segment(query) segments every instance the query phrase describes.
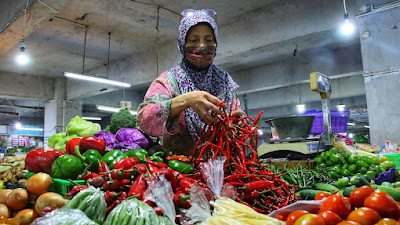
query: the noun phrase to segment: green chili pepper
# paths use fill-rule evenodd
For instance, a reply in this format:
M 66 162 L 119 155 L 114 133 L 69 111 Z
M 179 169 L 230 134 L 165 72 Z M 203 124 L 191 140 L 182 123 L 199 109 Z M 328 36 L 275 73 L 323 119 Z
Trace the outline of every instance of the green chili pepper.
M 187 174 L 193 173 L 193 167 L 189 164 L 182 162 L 178 160 L 173 159 L 168 161 L 168 166 L 173 169 L 182 173 Z
M 149 157 L 150 159 L 151 160 L 155 162 L 163 162 L 163 160 L 159 155 L 165 154 L 162 152 L 157 152 L 153 154 L 153 155 Z
M 121 150 L 115 149 L 117 150 L 113 150 L 105 154 L 101 159 L 101 161 L 105 162 L 108 166 L 110 166 L 111 169 L 111 163 L 113 167 L 113 163 L 117 157 L 123 156 L 123 154 Z
M 129 150 L 124 153 L 123 154 L 125 158 L 130 157 L 135 157 L 139 159 L 141 163 L 142 162 L 145 162 L 145 159 L 148 155 L 147 151 L 143 149 L 132 149 L 130 150 Z

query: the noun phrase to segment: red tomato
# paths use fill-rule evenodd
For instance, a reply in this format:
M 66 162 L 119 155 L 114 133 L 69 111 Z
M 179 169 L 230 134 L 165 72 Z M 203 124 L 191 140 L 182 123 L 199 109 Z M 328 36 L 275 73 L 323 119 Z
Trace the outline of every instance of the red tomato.
M 381 215 L 380 217 L 379 213 L 372 209 L 364 207 L 360 207 L 362 208 L 357 208 L 357 209 L 350 213 L 346 220 L 347 221 L 353 221 L 358 223 L 362 225 L 372 225 L 376 223 L 380 220 L 381 220 Z
M 386 218 L 382 219 L 377 223 L 374 225 L 400 225 L 400 223 L 393 219 L 389 218 Z
M 313 214 L 307 214 L 302 216 L 293 224 L 296 225 L 325 225 L 325 223 L 323 219 L 317 215 Z
M 364 201 L 368 196 L 374 192 L 375 192 L 375 189 L 373 187 L 367 186 L 363 186 L 352 191 L 350 195 L 350 202 L 352 206 L 357 208 L 359 207 L 363 207 L 364 205 Z
M 341 222 L 338 224 L 336 225 L 361 225 L 359 223 L 352 221 L 344 221 L 342 222 Z
M 400 208 L 398 204 L 394 201 L 392 197 L 386 193 L 381 191 L 376 191 L 373 193 L 365 199 L 364 206 L 372 209 L 376 211 L 383 217 L 391 218 L 395 219 L 399 219 L 400 213 Z
M 320 192 L 315 196 L 314 200 L 320 200 L 326 197 L 326 198 L 330 196 L 331 194 L 327 192 Z
M 287 219 L 289 213 L 287 212 L 283 212 L 279 213 L 279 214 L 274 217 L 279 220 L 284 221 Z
M 326 211 L 331 211 L 337 214 L 338 215 L 343 219 L 345 218 L 351 213 L 352 209 L 350 203 L 346 200 L 338 193 L 330 196 L 321 204 L 320 210 L 321 212 Z
M 295 211 L 289 214 L 286 220 L 286 224 L 289 225 L 293 225 L 296 221 L 298 219 L 302 216 L 308 214 L 309 214 L 309 212 L 305 210 L 299 210 Z
M 325 211 L 318 214 L 324 221 L 326 225 L 335 225 L 343 221 L 342 218 L 335 213 L 331 211 Z

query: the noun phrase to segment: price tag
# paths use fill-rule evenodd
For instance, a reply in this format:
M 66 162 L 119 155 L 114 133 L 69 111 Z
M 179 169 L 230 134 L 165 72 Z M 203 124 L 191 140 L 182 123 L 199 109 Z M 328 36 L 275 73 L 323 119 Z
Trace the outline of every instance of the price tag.
M 331 93 L 331 85 L 330 78 L 327 76 L 318 72 L 314 72 L 310 74 L 310 87 L 312 91 L 320 92 L 321 93 L 330 95 Z
M 120 106 L 121 108 L 125 108 L 129 110 L 133 109 L 132 108 L 132 104 L 131 101 L 120 101 Z

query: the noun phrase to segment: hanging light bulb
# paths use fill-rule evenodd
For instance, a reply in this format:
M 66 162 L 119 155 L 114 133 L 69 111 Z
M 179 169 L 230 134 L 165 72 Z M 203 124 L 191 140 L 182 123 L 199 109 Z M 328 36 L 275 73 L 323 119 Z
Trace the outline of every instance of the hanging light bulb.
M 16 60 L 18 64 L 23 65 L 27 64 L 29 59 L 28 58 L 27 54 L 25 52 L 26 44 L 23 39 L 20 43 L 20 53 L 16 56 Z
M 16 128 L 19 129 L 22 127 L 21 123 L 19 122 L 18 121 L 15 125 Z
M 347 13 L 344 15 L 344 19 L 345 19 L 343 24 L 341 28 L 342 33 L 346 35 L 349 35 L 353 33 L 354 31 L 354 27 L 352 23 L 350 23 L 349 19 L 349 15 Z

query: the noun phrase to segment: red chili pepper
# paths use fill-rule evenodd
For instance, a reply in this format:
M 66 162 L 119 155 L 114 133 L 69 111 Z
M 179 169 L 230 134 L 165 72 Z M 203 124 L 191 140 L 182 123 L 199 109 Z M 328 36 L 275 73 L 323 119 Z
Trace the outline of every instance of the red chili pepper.
M 135 165 L 133 168 L 137 170 L 138 172 L 142 173 L 146 173 L 148 171 L 148 167 L 144 164 L 137 164 L 139 165 Z
M 156 205 L 153 201 L 149 200 L 146 198 L 145 198 L 141 201 L 149 205 L 150 206 L 155 207 Z
M 162 168 L 160 169 L 154 173 L 152 174 L 158 177 L 161 177 L 159 176 L 164 175 L 167 180 L 171 183 L 172 190 L 175 191 L 177 187 L 177 180 L 174 175 L 173 172 L 173 170 L 169 168 Z
M 124 176 L 124 173 L 122 169 L 118 168 L 119 169 L 113 169 L 111 172 L 111 178 L 114 180 L 120 180 L 124 179 L 123 174 Z
M 103 187 L 107 190 L 120 190 L 123 185 L 130 184 L 131 181 L 127 179 L 125 180 L 113 180 L 104 182 Z
M 64 152 L 57 150 L 48 150 L 40 149 L 40 148 L 29 152 L 26 156 L 25 161 L 25 168 L 29 170 L 31 172 L 45 172 L 49 174 L 51 174 L 52 170 L 52 165 L 55 159 L 57 159 L 59 156 L 64 155 Z
M 149 159 L 150 158 L 145 158 L 147 162 L 147 165 L 151 165 L 161 168 L 168 168 L 168 165 L 164 163 L 159 162 L 155 162 Z
M 108 165 L 104 162 L 100 160 L 99 174 L 100 173 L 109 173 L 110 171 L 110 169 Z
M 74 186 L 70 192 L 65 194 L 65 196 L 71 198 L 81 191 L 82 190 L 86 189 L 89 187 L 86 185 L 77 185 L 75 186 Z
M 143 197 L 143 194 L 146 189 L 146 184 L 144 174 L 142 174 L 137 177 L 135 181 L 132 185 L 128 193 L 128 196 L 131 196 L 136 195 L 140 201 Z
M 118 205 L 120 201 L 118 200 L 114 200 L 114 201 L 111 205 L 106 208 L 106 214 L 104 215 L 108 216 L 109 213 Z
M 99 175 L 101 174 L 94 173 L 90 171 L 86 172 L 86 174 L 82 174 L 82 179 L 86 181 L 85 182 L 89 179 L 92 179 L 96 177 L 102 177 L 105 175 Z
M 254 190 L 258 190 L 271 187 L 273 186 L 273 182 L 268 180 L 263 180 L 261 181 L 256 181 L 248 183 L 247 183 L 242 187 L 238 187 L 238 189 L 242 189 L 246 191 L 246 192 L 250 192 Z
M 175 159 L 176 160 L 178 160 L 184 162 L 189 162 L 189 160 L 186 156 L 180 155 L 178 156 L 170 156 L 166 157 L 166 159 L 167 161 Z
M 107 145 L 106 141 L 103 140 L 92 136 L 87 136 L 89 137 L 83 137 L 79 142 L 79 148 L 81 153 L 83 153 L 88 150 L 90 149 L 94 149 L 98 151 L 101 155 L 105 155 L 106 143 Z
M 158 171 L 159 169 L 160 168 L 152 164 L 148 164 L 147 166 L 148 166 L 150 174 L 152 174 L 152 175 Z
M 74 154 L 72 155 L 76 156 L 75 150 L 75 146 L 79 146 L 79 143 L 81 138 L 74 138 L 70 139 L 67 143 L 65 148 L 65 152 L 68 154 Z
M 114 164 L 114 168 L 118 169 L 120 168 L 124 170 L 126 170 L 130 169 L 134 166 L 139 164 L 139 159 L 135 157 L 129 157 L 121 160 Z
M 174 193 L 173 199 L 174 205 L 181 208 L 186 208 L 186 209 L 190 208 L 190 195 L 186 195 L 182 192 L 180 191 L 175 194 Z
M 153 208 L 157 215 L 162 216 L 164 215 L 164 213 L 160 207 L 158 206 L 157 206 Z
M 121 192 L 120 197 L 119 195 L 118 200 L 122 201 L 126 199 L 128 196 L 126 192 Z
M 107 190 L 104 195 L 104 198 L 108 206 L 112 204 L 113 203 L 115 199 L 115 195 L 116 195 L 118 194 L 114 191 Z

